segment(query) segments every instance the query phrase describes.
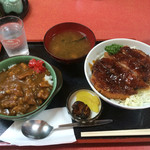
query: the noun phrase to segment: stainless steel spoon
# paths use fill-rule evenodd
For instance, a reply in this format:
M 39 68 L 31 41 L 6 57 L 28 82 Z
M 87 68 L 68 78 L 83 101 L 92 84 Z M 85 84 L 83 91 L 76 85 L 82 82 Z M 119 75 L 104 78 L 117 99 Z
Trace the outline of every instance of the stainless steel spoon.
M 46 122 L 42 120 L 29 120 L 23 123 L 21 130 L 24 135 L 29 138 L 38 139 L 42 139 L 46 137 L 54 130 L 63 128 L 76 127 L 85 127 L 96 126 L 106 124 L 112 122 L 112 120 L 110 119 L 105 119 L 103 120 L 95 120 L 95 121 L 91 123 L 82 124 L 75 122 L 77 123 L 74 123 L 59 125 L 58 128 L 54 128 L 54 127 L 50 125 Z

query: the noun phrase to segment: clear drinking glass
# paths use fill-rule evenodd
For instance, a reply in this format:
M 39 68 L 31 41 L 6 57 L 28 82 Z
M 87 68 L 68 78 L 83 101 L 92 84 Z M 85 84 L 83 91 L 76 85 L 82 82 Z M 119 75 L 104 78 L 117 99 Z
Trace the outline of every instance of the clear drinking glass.
M 25 33 L 24 28 L 23 22 L 19 17 L 13 16 L 8 16 L 0 18 L 0 38 L 1 42 L 7 53 L 9 57 L 19 55 L 29 55 L 29 51 L 28 47 Z

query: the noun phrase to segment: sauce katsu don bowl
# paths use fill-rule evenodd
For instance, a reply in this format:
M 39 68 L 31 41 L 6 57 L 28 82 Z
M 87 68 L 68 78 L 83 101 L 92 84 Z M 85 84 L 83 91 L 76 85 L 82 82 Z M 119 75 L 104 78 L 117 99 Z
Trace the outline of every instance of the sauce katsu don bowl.
M 15 121 L 16 120 L 26 120 L 39 113 L 47 107 L 52 100 L 52 99 L 54 95 L 57 90 L 57 76 L 54 69 L 53 68 L 49 63 L 42 59 L 38 57 L 32 56 L 15 56 L 4 60 L 0 62 L 0 114 L 0 118 L 2 119 Z
M 114 106 L 126 109 L 132 109 L 130 110 L 149 108 L 150 106 L 150 46 L 146 44 L 139 41 L 130 39 L 122 38 L 113 39 L 102 42 L 95 46 L 88 54 L 85 60 L 84 66 L 84 70 L 87 81 L 94 92 L 98 94 L 100 98 L 102 98 L 106 102 Z

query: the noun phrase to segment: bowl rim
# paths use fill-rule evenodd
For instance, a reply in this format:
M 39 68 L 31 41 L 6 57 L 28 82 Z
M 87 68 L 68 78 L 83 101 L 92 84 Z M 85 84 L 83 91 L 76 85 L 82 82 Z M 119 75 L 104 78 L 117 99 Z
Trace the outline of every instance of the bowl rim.
M 20 62 L 28 62 L 28 58 L 29 59 L 33 59 L 33 58 L 37 60 L 41 60 L 44 61 L 45 65 L 49 67 L 50 69 L 47 68 L 54 77 L 53 80 L 55 84 L 53 84 L 53 87 L 51 92 L 49 96 L 42 105 L 41 105 L 36 109 L 32 111 L 21 115 L 15 116 L 9 116 L 1 114 L 0 113 L 0 118 L 7 120 L 15 120 L 24 119 L 28 119 L 28 117 L 32 117 L 35 114 L 39 112 L 41 111 L 39 110 L 45 109 L 47 106 L 52 100 L 52 98 L 51 98 L 55 90 L 56 90 L 57 80 L 56 74 L 54 69 L 53 68 L 48 62 L 41 58 L 36 56 L 28 55 L 19 55 L 17 56 L 13 56 L 5 59 L 0 62 L 0 65 L 6 62 L 8 62 L 14 59 L 16 60 L 18 57 L 18 61 L 20 58 Z M 27 60 L 21 59 L 23 58 L 26 57 L 27 59 Z M 9 66 L 8 64 L 7 68 L 8 70 L 8 66 Z
M 45 50 L 49 53 L 49 55 L 56 59 L 60 61 L 67 62 L 73 62 L 77 60 L 79 60 L 85 57 L 86 57 L 86 56 L 93 47 L 95 46 L 96 42 L 96 38 L 94 32 L 88 27 L 80 23 L 74 22 L 61 22 L 63 23 L 59 23 L 53 26 L 47 30 L 44 36 L 43 41 L 44 46 Z M 81 26 L 87 29 L 92 34 L 94 43 L 93 46 L 91 43 L 91 47 L 89 51 L 87 51 L 87 53 L 83 56 L 73 59 L 67 59 L 61 58 L 56 56 L 47 49 L 45 43 L 46 38 L 50 30 L 52 30 L 58 26 L 65 25 L 66 24 L 67 25 L 71 24 L 70 25 L 72 24 Z M 68 30 L 67 28 L 66 30 Z
M 88 62 L 89 64 L 88 60 L 89 56 L 99 47 L 103 47 L 103 45 L 108 44 L 106 43 L 111 44 L 113 44 L 109 42 L 111 42 L 115 43 L 116 42 L 125 42 L 123 41 L 130 42 L 134 42 L 135 44 L 139 44 L 144 46 L 148 48 L 149 50 L 150 48 L 150 46 L 147 44 L 137 40 L 125 38 L 116 38 L 114 39 L 110 39 L 102 42 L 98 44 L 94 47 L 93 48 L 88 54 L 86 57 L 84 64 L 84 73 L 87 81 L 90 86 L 94 92 L 98 94 L 99 95 L 101 99 L 110 104 L 113 106 L 114 106 L 125 109 L 132 110 L 143 109 L 150 108 L 150 104 L 146 106 L 127 106 L 119 104 L 116 101 L 116 103 L 112 101 L 108 98 L 103 95 L 95 89 L 95 88 L 91 82 L 89 77 L 88 74 L 87 68 L 89 67 Z M 150 54 L 150 53 L 148 54 L 149 56 Z M 94 58 L 93 60 L 95 60 Z M 138 50 L 138 47 L 137 48 Z

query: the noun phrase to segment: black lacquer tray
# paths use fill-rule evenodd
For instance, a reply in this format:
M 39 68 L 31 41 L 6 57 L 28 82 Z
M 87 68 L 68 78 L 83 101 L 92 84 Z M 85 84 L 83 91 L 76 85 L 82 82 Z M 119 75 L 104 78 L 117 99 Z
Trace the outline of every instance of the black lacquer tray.
M 111 142 L 109 143 L 116 142 L 150 142 L 150 136 L 119 137 L 104 137 L 82 138 L 80 134 L 81 132 L 86 131 L 98 131 L 113 130 L 134 129 L 143 129 L 150 128 L 150 109 L 136 110 L 127 110 L 118 108 L 106 103 L 106 102 L 102 101 L 103 107 L 102 113 L 99 119 L 113 119 L 113 123 L 112 123 L 105 125 L 93 127 L 79 128 L 74 128 L 75 135 L 79 143 L 86 142 L 93 142 L 104 143 Z M 61 71 L 63 78 L 63 85 L 61 89 L 53 99 L 48 108 L 63 107 L 66 105 L 66 100 L 70 92 L 74 91 L 74 90 L 83 88 L 90 89 L 90 87 L 87 82 L 84 73 L 84 61 L 83 61 L 79 63 L 69 65 L 61 64 L 53 60 L 50 56 L 46 51 L 42 42 L 32 42 L 27 44 L 29 44 L 30 55 L 34 55 L 39 57 L 45 60 L 56 67 Z M 0 119 L 0 135 L 14 122 L 10 121 Z M 0 61 L 5 59 L 8 58 L 8 57 L 5 51 L 2 46 L 2 49 L 0 53 Z M 98 41 L 97 44 L 99 43 Z

